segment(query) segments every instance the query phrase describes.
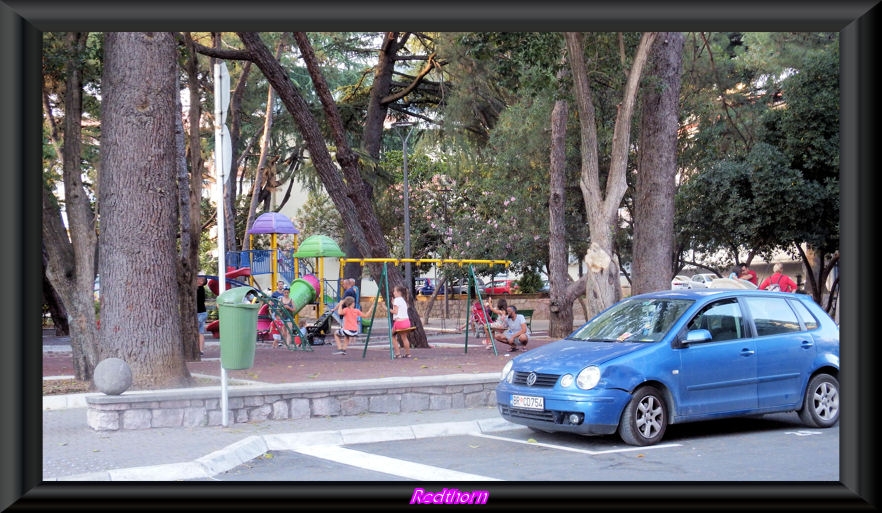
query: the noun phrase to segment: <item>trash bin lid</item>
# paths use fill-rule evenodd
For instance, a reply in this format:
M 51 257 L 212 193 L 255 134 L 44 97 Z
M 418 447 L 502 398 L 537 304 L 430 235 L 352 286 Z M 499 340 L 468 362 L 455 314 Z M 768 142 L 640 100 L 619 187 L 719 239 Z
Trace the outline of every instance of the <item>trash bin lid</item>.
M 243 305 L 251 303 L 252 298 L 257 297 L 257 292 L 254 288 L 246 286 L 239 286 L 237 287 L 233 287 L 225 291 L 218 296 L 217 299 L 217 304 L 231 305 L 238 304 Z

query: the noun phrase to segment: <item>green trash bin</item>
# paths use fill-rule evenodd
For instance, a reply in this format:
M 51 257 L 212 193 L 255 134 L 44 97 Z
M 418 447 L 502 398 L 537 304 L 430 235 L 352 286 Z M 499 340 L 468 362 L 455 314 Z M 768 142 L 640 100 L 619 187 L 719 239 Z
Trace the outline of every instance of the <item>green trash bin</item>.
M 220 329 L 220 342 L 221 364 L 224 369 L 231 370 L 247 369 L 253 367 L 257 337 L 257 325 L 258 311 L 262 304 L 250 302 L 258 295 L 252 287 L 240 286 L 228 289 L 217 297 L 217 301 Z

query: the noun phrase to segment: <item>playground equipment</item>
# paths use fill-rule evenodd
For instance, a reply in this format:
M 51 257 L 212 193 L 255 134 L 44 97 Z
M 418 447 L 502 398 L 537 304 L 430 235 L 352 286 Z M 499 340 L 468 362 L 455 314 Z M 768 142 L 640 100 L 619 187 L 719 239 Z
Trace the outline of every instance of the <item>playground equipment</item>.
M 237 279 L 244 277 L 251 277 L 250 268 L 244 267 L 242 268 L 228 268 L 225 274 L 225 286 L 227 291 L 234 287 L 245 286 L 249 285 Z M 220 296 L 218 276 L 212 275 L 206 275 L 207 285 L 209 289 L 216 296 Z M 220 328 L 219 319 L 206 323 L 206 331 L 211 332 L 215 338 L 219 337 Z
M 255 234 L 271 234 L 270 262 L 271 285 L 278 281 L 278 275 L 282 274 L 286 282 L 291 282 L 298 274 L 298 264 L 296 259 L 287 259 L 280 256 L 277 244 L 277 234 L 293 234 L 293 247 L 297 249 L 297 236 L 299 232 L 289 218 L 283 214 L 275 212 L 270 212 L 260 215 L 254 222 L 250 230 L 248 229 L 250 245 L 253 249 L 253 238 Z
M 391 298 L 387 272 L 389 262 L 399 266 L 402 262 L 409 262 L 418 264 L 427 263 L 434 264 L 438 267 L 445 264 L 462 265 L 468 265 L 468 278 L 472 284 L 478 281 L 474 271 L 474 265 L 503 265 L 507 267 L 512 263 L 507 260 L 482 260 L 460 259 L 407 259 L 385 258 L 359 258 L 355 259 L 342 257 L 340 261 L 341 267 L 350 262 L 362 264 L 369 263 L 383 263 L 383 269 L 379 284 L 385 285 L 385 296 Z M 387 319 L 389 330 L 389 345 L 390 359 L 394 359 L 394 348 L 393 344 L 397 343 L 394 336 L 392 315 L 391 309 L 387 309 Z M 365 359 L 376 312 L 378 301 L 375 301 L 372 309 L 362 356 Z M 470 304 L 472 297 L 471 291 L 475 288 L 476 296 L 484 310 L 480 287 L 468 287 L 467 300 Z M 488 325 L 483 326 L 491 342 L 494 353 L 498 355 L 494 338 Z M 468 352 L 468 339 L 470 330 L 466 329 L 465 336 L 464 352 Z M 466 324 L 470 314 L 467 309 Z M 404 331 L 412 331 L 416 328 L 411 328 Z M 484 316 L 488 317 L 485 309 Z
M 264 304 L 268 319 L 264 319 L 262 324 L 258 311 L 258 324 L 257 328 L 258 338 L 263 331 L 270 335 L 274 327 L 279 331 L 283 328 L 292 334 L 292 342 L 299 333 L 297 318 L 298 312 L 308 305 L 313 303 L 318 293 L 319 280 L 310 274 L 301 278 L 296 279 L 290 284 L 289 296 L 292 301 L 293 311 L 289 310 L 277 299 L 262 293 L 258 294 L 258 300 Z M 311 350 L 310 344 L 296 343 L 290 346 L 283 336 L 282 342 L 290 350 L 300 349 L 305 350 Z
M 315 264 L 311 267 L 316 270 L 318 281 L 317 297 L 322 299 L 317 306 L 317 317 L 321 317 L 324 312 L 327 303 L 332 303 L 333 299 L 327 295 L 324 264 L 324 259 L 329 257 L 334 258 L 340 258 L 345 257 L 345 253 L 341 250 L 335 241 L 329 237 L 324 235 L 313 235 L 303 240 L 293 255 L 295 259 L 315 259 Z
M 299 232 L 290 219 L 282 213 L 270 212 L 259 216 L 248 231 L 250 246 L 254 247 L 254 235 L 270 234 L 270 249 L 252 249 L 245 251 L 225 253 L 226 272 L 225 276 L 226 290 L 238 286 L 248 286 L 260 289 L 255 277 L 259 275 L 271 274 L 270 284 L 274 284 L 281 280 L 291 284 L 291 293 L 296 294 L 294 284 L 304 270 L 303 278 L 312 277 L 308 281 L 315 286 L 315 295 L 306 303 L 314 303 L 318 297 L 316 315 L 321 316 L 325 309 L 325 304 L 333 301 L 326 291 L 323 259 L 327 257 L 339 257 L 345 255 L 333 240 L 323 235 L 311 236 L 298 245 L 297 236 Z M 266 299 L 266 294 L 262 294 L 260 299 L 270 306 L 258 315 L 263 336 L 268 336 L 272 325 L 266 318 L 272 315 L 272 310 L 279 310 L 270 299 Z M 289 234 L 293 236 L 293 246 L 291 250 L 278 249 L 278 234 Z M 217 277 L 208 277 L 208 287 L 216 296 L 220 293 Z M 206 327 L 216 338 L 220 330 L 220 319 L 208 323 Z M 298 324 L 296 314 L 291 323 Z M 318 273 L 317 278 L 309 273 Z
M 281 301 L 258 290 L 246 286 L 253 294 L 255 302 L 262 303 L 257 313 L 256 327 L 254 331 L 255 341 L 270 336 L 275 323 L 275 329 L 279 330 L 283 325 L 290 333 L 295 334 L 299 332 L 299 327 L 297 323 L 297 313 L 306 306 L 314 302 L 318 289 L 318 279 L 310 274 L 303 278 L 295 279 L 290 286 L 289 296 L 292 300 L 293 312 L 282 305 Z M 222 336 L 224 332 L 220 327 L 221 318 L 211 323 L 205 327 L 213 333 L 219 332 Z M 285 342 L 287 349 L 295 349 L 311 350 L 304 344 L 290 346 Z

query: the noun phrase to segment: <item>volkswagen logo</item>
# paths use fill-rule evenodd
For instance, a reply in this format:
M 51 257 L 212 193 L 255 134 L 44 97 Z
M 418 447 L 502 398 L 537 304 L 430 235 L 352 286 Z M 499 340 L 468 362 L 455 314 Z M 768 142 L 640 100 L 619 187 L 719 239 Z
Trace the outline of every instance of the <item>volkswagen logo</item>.
M 527 377 L 526 381 L 526 385 L 529 386 L 533 386 L 536 382 L 537 378 L 537 374 L 534 372 L 530 372 Z

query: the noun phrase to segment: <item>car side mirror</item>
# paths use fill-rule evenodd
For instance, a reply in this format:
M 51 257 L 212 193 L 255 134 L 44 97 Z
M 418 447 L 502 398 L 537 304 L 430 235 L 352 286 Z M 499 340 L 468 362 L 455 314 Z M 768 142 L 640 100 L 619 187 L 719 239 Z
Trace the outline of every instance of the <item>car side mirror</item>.
M 697 342 L 703 342 L 711 340 L 712 336 L 708 329 L 698 329 L 687 332 L 686 337 L 684 341 L 684 345 Z

